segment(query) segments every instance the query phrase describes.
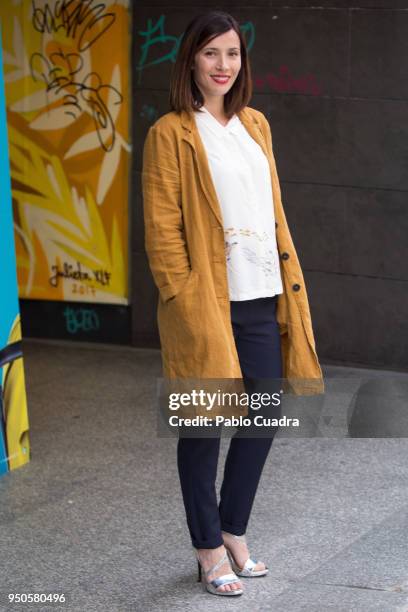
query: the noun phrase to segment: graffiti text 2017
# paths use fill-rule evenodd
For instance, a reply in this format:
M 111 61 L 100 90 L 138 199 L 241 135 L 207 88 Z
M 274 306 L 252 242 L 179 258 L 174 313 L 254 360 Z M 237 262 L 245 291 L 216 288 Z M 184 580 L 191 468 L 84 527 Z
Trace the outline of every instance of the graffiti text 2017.
M 62 269 L 60 269 L 57 264 L 50 267 L 53 273 L 49 280 L 50 285 L 54 287 L 58 287 L 60 278 L 66 279 L 64 278 L 80 281 L 90 281 L 95 282 L 103 286 L 109 285 L 111 276 L 111 272 L 101 269 L 92 270 L 93 276 L 86 271 L 82 270 L 80 262 L 76 262 L 78 267 L 74 268 L 71 264 L 64 262 Z

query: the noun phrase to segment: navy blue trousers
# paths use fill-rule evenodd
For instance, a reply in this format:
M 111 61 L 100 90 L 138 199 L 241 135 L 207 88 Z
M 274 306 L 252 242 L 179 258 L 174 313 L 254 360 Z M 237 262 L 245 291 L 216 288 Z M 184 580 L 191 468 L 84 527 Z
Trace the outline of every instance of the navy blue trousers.
M 216 548 L 223 544 L 221 530 L 238 535 L 245 534 L 261 474 L 276 431 L 272 431 L 270 437 L 243 437 L 239 428 L 231 439 L 225 465 L 222 485 L 220 492 L 220 501 L 218 506 L 215 485 L 220 444 L 220 437 L 187 438 L 178 438 L 177 459 L 181 488 L 188 526 L 193 546 L 197 548 Z M 231 318 L 235 341 L 245 386 L 247 393 L 258 391 L 263 379 L 278 379 L 282 377 L 281 351 L 279 328 L 276 319 L 277 296 L 252 300 L 231 302 Z

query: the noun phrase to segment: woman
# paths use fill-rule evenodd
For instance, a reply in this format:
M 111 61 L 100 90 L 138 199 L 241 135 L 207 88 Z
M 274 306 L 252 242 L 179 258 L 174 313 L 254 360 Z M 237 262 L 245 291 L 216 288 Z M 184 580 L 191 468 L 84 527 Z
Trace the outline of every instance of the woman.
M 159 291 L 158 319 L 164 372 L 166 378 L 241 379 L 253 390 L 259 381 L 287 377 L 297 393 L 321 393 L 322 375 L 316 352 L 304 280 L 283 211 L 269 125 L 262 113 L 248 106 L 252 89 L 247 49 L 237 21 L 225 12 L 213 11 L 194 18 L 183 35 L 171 80 L 170 95 L 171 111 L 159 119 L 149 130 L 144 149 L 142 182 L 144 202 L 146 249 L 153 276 Z M 179 475 L 190 535 L 198 559 L 199 575 L 210 593 L 226 596 L 240 595 L 244 591 L 240 578 L 266 575 L 268 567 L 250 558 L 245 533 L 259 480 L 273 437 L 247 438 L 238 431 L 230 443 L 218 507 L 215 483 L 220 437 L 179 438 L 177 450 Z

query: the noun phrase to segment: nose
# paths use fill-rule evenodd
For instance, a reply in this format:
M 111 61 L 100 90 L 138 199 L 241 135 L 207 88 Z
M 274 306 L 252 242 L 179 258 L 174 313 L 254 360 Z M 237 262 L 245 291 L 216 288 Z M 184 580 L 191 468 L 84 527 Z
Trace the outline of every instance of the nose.
M 220 55 L 218 59 L 216 68 L 219 70 L 227 69 L 228 67 L 227 57 L 225 57 L 222 55 Z

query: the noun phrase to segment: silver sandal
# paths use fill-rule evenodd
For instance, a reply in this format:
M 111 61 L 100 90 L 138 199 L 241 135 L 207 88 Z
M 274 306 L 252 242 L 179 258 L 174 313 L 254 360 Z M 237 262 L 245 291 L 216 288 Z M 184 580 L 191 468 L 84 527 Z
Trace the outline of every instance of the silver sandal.
M 254 570 L 255 566 L 257 565 L 258 561 L 249 557 L 242 568 L 239 568 L 235 562 L 231 552 L 227 548 L 227 553 L 229 557 L 232 567 L 237 576 L 244 577 L 258 577 L 265 576 L 270 571 L 266 565 L 264 570 Z M 234 534 L 230 534 L 229 532 L 221 532 L 232 536 L 238 540 L 246 543 L 246 539 L 245 535 L 238 536 Z
M 230 573 L 218 577 L 209 582 L 206 580 L 203 581 L 205 588 L 211 594 L 223 596 L 237 596 L 243 594 L 243 589 L 237 589 L 225 591 L 219 591 L 218 587 L 229 584 L 240 582 L 235 573 Z M 198 575 L 198 582 L 202 582 L 202 574 L 204 574 L 205 578 L 213 573 L 227 561 L 228 561 L 227 552 L 224 552 L 222 557 L 214 566 L 207 570 L 204 570 L 201 565 L 198 555 L 197 549 L 194 548 L 197 557 Z

